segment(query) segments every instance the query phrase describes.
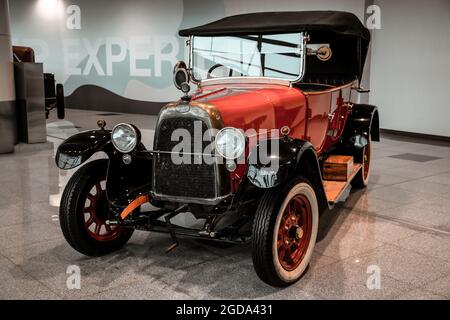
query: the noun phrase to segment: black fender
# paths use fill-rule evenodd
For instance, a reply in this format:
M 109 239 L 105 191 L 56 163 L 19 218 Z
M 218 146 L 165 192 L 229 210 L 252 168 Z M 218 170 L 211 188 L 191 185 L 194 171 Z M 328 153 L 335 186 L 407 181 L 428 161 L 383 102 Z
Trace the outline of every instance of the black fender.
M 145 150 L 144 146 L 140 145 L 138 150 L 130 153 L 132 161 L 128 165 L 123 162 L 121 153 L 110 158 L 107 175 L 106 187 L 108 200 L 115 207 L 124 208 L 134 200 L 140 196 L 149 194 L 152 188 L 152 161 L 153 157 L 151 152 Z
M 130 164 L 125 164 L 122 159 L 123 154 L 117 151 L 112 144 L 111 139 L 111 130 L 92 130 L 82 132 L 74 135 L 66 140 L 58 147 L 55 160 L 57 165 L 60 169 L 69 170 L 77 167 L 88 160 L 91 156 L 98 152 L 105 152 L 109 159 L 107 174 L 106 189 L 108 200 L 115 207 L 121 208 L 125 207 L 139 196 L 150 192 L 151 188 L 151 180 L 152 157 L 151 153 L 146 150 L 141 142 L 134 151 L 130 153 L 132 160 Z
M 248 166 L 247 177 L 250 182 L 257 187 L 263 189 L 273 188 L 283 184 L 295 177 L 302 176 L 306 178 L 312 183 L 317 195 L 320 209 L 326 208 L 327 204 L 320 166 L 318 158 L 314 148 L 310 142 L 297 139 L 283 138 L 274 140 L 279 142 L 278 150 L 275 150 L 270 143 L 261 143 L 257 145 L 252 149 L 248 158 Z
M 110 156 L 114 152 L 111 141 L 111 130 L 92 130 L 81 132 L 72 136 L 67 139 L 58 147 L 55 158 L 56 164 L 60 169 L 67 170 L 77 167 L 89 159 L 94 153 L 102 151 L 106 152 Z
M 367 145 L 369 137 L 374 141 L 380 141 L 379 118 L 378 110 L 376 106 L 363 104 L 353 104 L 344 132 L 344 145 L 353 149 L 360 149 Z

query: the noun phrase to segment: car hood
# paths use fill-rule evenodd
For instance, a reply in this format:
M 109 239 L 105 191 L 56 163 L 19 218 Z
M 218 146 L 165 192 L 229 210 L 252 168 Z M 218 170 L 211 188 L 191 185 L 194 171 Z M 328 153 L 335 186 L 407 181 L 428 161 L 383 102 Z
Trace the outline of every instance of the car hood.
M 305 122 L 306 108 L 306 102 L 304 94 L 298 89 L 280 85 L 268 85 L 242 85 L 226 86 L 220 85 L 208 86 L 204 86 L 197 91 L 192 100 L 214 106 L 220 113 L 225 127 L 236 127 L 244 130 L 253 129 L 257 130 L 264 129 L 279 129 L 284 126 L 288 126 L 294 130 L 304 126 Z

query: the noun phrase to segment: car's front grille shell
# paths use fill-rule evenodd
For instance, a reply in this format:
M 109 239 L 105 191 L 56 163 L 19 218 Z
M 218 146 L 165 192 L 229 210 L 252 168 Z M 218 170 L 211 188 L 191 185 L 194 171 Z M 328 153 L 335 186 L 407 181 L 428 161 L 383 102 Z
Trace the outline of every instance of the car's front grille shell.
M 171 109 L 161 112 L 159 118 L 157 128 L 155 134 L 155 149 L 153 165 L 153 194 L 157 199 L 180 202 L 210 203 L 222 198 L 229 193 L 229 181 L 223 178 L 223 166 L 216 163 L 204 162 L 204 152 L 211 143 L 211 140 L 208 135 L 206 141 L 203 141 L 204 132 L 210 129 L 217 129 L 212 127 L 209 117 L 207 112 L 198 107 L 191 107 L 192 112 L 183 113 L 179 113 Z M 172 141 L 172 132 L 177 129 L 185 129 L 194 138 L 194 126 L 196 126 L 197 139 L 199 132 L 199 128 L 201 128 L 202 139 L 200 143 L 194 144 L 194 139 L 191 139 L 191 145 L 184 144 L 183 153 L 174 153 L 178 157 L 184 154 L 183 159 L 189 160 L 179 164 L 173 161 L 174 147 L 180 143 L 180 141 Z M 189 152 L 184 153 L 185 149 Z

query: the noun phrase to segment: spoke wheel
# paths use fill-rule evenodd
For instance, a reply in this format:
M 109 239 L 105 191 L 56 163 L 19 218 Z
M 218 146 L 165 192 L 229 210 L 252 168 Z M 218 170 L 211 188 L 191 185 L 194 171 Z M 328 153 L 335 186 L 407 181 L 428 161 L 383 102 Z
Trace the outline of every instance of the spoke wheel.
M 252 246 L 252 255 L 254 268 L 260 279 L 271 285 L 283 287 L 296 282 L 306 271 L 311 259 L 317 236 L 319 220 L 319 207 L 314 188 L 308 180 L 302 177 L 293 179 L 285 185 L 267 190 L 262 197 L 257 209 L 253 223 Z
M 107 203 L 105 190 L 103 186 L 106 180 L 107 179 L 98 180 L 88 193 L 86 197 L 85 207 L 83 211 L 84 215 L 84 223 L 89 236 L 98 241 L 109 241 L 113 240 L 119 236 L 122 230 L 121 226 L 111 226 L 107 224 L 109 207 Z
M 307 248 L 308 248 L 312 230 L 312 217 L 311 206 L 307 198 L 303 195 L 297 195 L 290 200 L 283 212 L 278 231 L 277 244 L 278 258 L 281 265 L 286 271 L 292 271 L 296 269 L 303 259 Z

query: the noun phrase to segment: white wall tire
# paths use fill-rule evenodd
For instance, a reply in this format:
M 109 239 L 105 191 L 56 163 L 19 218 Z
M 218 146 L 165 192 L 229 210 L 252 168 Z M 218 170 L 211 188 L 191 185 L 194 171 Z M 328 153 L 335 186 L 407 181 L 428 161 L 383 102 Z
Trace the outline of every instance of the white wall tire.
M 274 286 L 286 286 L 298 281 L 309 265 L 317 237 L 319 221 L 319 209 L 315 191 L 309 182 L 302 178 L 297 178 L 287 184 L 284 188 L 268 190 L 261 201 L 255 216 L 253 228 L 253 263 L 258 276 L 267 283 Z
M 366 188 L 368 186 L 371 172 L 371 164 L 372 144 L 371 137 L 369 136 L 368 144 L 364 147 L 359 156 L 357 162 L 362 164 L 362 167 L 351 183 L 353 187 L 360 189 Z

